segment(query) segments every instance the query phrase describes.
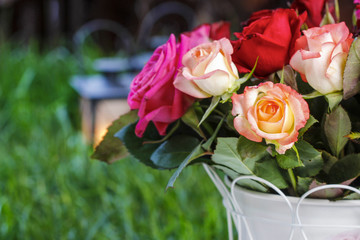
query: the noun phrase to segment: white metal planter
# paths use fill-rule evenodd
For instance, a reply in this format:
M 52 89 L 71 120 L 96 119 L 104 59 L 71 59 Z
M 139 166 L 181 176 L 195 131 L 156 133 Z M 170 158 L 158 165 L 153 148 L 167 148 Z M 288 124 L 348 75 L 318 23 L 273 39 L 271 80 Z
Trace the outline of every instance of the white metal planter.
M 360 194 L 359 190 L 349 186 L 343 185 L 328 185 L 315 188 L 307 192 L 301 198 L 285 196 L 280 189 L 264 179 L 252 176 L 244 176 L 236 178 L 231 182 L 225 178 L 225 184 L 217 174 L 212 167 L 205 164 L 203 166 L 221 194 L 223 198 L 223 203 L 227 211 L 229 239 L 233 240 L 233 223 L 239 239 L 244 240 L 338 240 L 360 240 L 360 200 L 349 200 L 331 201 L 324 199 L 306 199 L 310 194 L 320 190 L 331 188 L 340 188 L 350 190 Z M 235 183 L 245 179 L 252 179 L 267 185 L 276 191 L 279 195 L 274 194 L 262 193 L 249 190 L 240 187 Z

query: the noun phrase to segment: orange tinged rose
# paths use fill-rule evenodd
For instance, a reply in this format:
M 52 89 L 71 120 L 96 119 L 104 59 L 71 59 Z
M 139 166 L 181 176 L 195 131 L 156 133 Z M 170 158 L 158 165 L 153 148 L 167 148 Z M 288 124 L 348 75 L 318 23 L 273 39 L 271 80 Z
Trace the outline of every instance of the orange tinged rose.
M 264 137 L 266 143 L 270 143 L 274 144 L 278 153 L 283 154 L 286 150 L 291 148 L 297 140 L 299 129 L 304 127 L 309 117 L 309 106 L 299 93 L 284 84 L 274 84 L 271 82 L 265 82 L 257 86 L 246 87 L 243 94 L 233 94 L 232 98 L 233 106 L 232 113 L 235 117 L 234 122 L 234 126 L 239 133 L 250 140 L 257 142 L 261 142 Z

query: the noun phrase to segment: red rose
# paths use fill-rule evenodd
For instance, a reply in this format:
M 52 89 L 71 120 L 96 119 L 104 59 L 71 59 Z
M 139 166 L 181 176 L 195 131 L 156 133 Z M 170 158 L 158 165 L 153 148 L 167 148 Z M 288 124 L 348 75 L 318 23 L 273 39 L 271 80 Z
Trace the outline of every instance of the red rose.
M 335 9 L 334 5 L 333 0 L 294 0 L 294 1 L 291 6 L 292 9 L 296 9 L 300 13 L 307 12 L 308 16 L 306 23 L 307 24 L 309 28 L 314 27 L 319 27 L 323 17 L 326 3 L 328 2 L 329 6 L 329 9 L 333 16 L 335 15 Z
M 251 71 L 258 57 L 259 57 L 258 63 L 254 75 L 258 77 L 264 77 L 278 70 L 282 69 L 284 65 L 288 64 L 291 56 L 292 47 L 293 47 L 296 40 L 301 35 L 300 28 L 306 17 L 306 13 L 298 16 L 295 10 L 291 9 L 278 9 L 276 10 L 264 10 L 254 13 L 250 18 L 248 24 L 241 33 L 234 33 L 238 40 L 232 41 L 234 52 L 232 56 L 232 60 L 236 65 L 240 73 L 246 73 Z
M 210 37 L 216 37 L 226 33 L 226 25 L 221 24 L 217 25 L 204 24 L 191 32 L 185 33 L 181 35 L 181 41 L 177 43 L 174 35 L 171 35 L 167 43 L 157 48 L 150 59 L 140 73 L 133 80 L 128 98 L 128 103 L 131 109 L 138 109 L 139 122 L 137 124 L 135 131 L 136 135 L 141 137 L 145 131 L 150 121 L 152 121 L 157 129 L 160 135 L 165 135 L 168 125 L 182 116 L 192 104 L 195 99 L 175 88 L 173 84 L 175 78 L 182 66 L 181 60 L 184 54 L 196 46 L 210 41 Z
M 218 22 L 211 24 L 210 29 L 210 38 L 213 40 L 220 40 L 221 38 L 225 38 L 230 39 L 230 23 L 228 22 L 227 22 L 222 21 Z

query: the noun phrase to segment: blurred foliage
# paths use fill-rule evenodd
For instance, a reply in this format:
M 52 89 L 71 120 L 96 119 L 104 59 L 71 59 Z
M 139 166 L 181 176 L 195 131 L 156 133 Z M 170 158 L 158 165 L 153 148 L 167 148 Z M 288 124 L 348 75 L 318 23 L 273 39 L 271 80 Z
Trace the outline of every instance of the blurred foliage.
M 15 47 L 8 43 L 1 43 L 0 48 L 0 235 L 0 239 L 155 239 L 225 239 L 227 235 L 225 213 L 220 196 L 201 166 L 193 166 L 186 169 L 176 184 L 174 189 L 165 192 L 166 183 L 172 175 L 172 171 L 156 171 L 144 165 L 129 157 L 112 165 L 89 159 L 92 149 L 84 144 L 80 130 L 80 116 L 78 110 L 78 97 L 69 84 L 69 78 L 78 71 L 77 59 L 64 47 L 40 53 L 35 43 L 25 48 Z

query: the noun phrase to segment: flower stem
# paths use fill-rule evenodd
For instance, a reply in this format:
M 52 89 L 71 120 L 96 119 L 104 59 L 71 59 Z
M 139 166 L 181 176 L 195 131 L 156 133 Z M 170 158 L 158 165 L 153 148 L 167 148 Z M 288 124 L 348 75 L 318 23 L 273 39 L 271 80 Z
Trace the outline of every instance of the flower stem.
M 292 169 L 288 169 L 288 173 L 290 178 L 293 189 L 294 190 L 296 195 L 297 195 L 297 186 L 296 179 L 294 173 Z

